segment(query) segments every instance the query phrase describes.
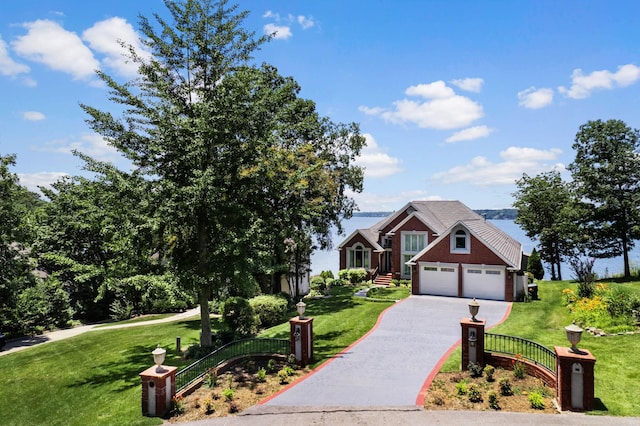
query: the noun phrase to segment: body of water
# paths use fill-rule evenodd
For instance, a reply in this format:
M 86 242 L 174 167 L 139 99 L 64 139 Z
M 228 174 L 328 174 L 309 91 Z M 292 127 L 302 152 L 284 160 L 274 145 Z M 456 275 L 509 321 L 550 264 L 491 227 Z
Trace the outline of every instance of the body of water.
M 337 248 L 339 244 L 357 229 L 368 228 L 385 218 L 380 217 L 360 216 L 349 219 L 343 222 L 343 226 L 345 230 L 344 235 L 338 235 L 335 230 L 332 237 L 333 245 L 333 249 L 326 251 L 316 251 L 311 258 L 311 262 L 312 276 L 317 275 L 324 270 L 331 270 L 336 277 L 339 267 L 339 254 Z M 521 228 L 512 220 L 491 220 L 489 221 L 521 243 L 525 252 L 531 252 L 535 246 L 538 249 L 536 242 L 529 239 Z M 624 267 L 622 256 L 618 257 L 606 259 L 596 259 L 594 266 L 594 271 L 601 277 L 607 277 L 623 273 Z M 629 254 L 631 265 L 640 264 L 640 249 L 637 245 Z M 574 274 L 567 262 L 561 265 L 563 279 L 572 279 Z M 545 263 L 545 279 L 550 279 L 550 272 Z

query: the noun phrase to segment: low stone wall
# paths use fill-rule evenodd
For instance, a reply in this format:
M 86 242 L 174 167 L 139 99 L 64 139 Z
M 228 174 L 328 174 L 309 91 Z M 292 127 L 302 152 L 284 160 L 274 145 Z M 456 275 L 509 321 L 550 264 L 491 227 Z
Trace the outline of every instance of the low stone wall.
M 557 376 L 545 368 L 532 363 L 522 358 L 519 362 L 523 362 L 525 366 L 525 372 L 529 375 L 540 379 L 548 386 L 556 390 L 557 386 Z M 485 352 L 484 355 L 484 362 L 495 367 L 500 367 L 506 370 L 513 370 L 513 365 L 516 361 L 515 357 L 502 354 Z

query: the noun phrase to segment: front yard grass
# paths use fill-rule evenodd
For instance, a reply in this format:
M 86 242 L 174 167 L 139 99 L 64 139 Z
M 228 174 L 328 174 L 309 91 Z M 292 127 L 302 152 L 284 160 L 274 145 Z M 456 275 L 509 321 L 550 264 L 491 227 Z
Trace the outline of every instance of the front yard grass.
M 640 377 L 640 334 L 595 337 L 585 331 L 578 347 L 590 350 L 596 359 L 595 370 L 595 387 L 596 409 L 589 413 L 598 415 L 629 416 L 640 417 L 640 387 L 637 382 Z M 517 336 L 538 342 L 553 350 L 553 346 L 569 346 L 564 328 L 573 322 L 567 307 L 562 305 L 562 288 L 575 288 L 575 283 L 567 281 L 557 282 L 545 281 L 539 283 L 539 299 L 526 303 L 514 303 L 511 314 L 505 322 L 490 330 L 493 333 Z M 461 350 L 457 348 L 443 365 L 441 371 L 446 372 L 460 371 Z M 640 290 L 640 282 L 623 284 L 610 284 L 629 286 L 633 292 Z M 482 306 L 478 317 L 482 318 Z
M 201 322 L 195 319 L 129 328 L 91 331 L 81 335 L 0 357 L 0 370 L 3 374 L 0 389 L 0 423 L 7 426 L 50 425 L 162 425 L 162 419 L 143 417 L 141 413 L 141 387 L 139 373 L 154 364 L 150 352 L 159 345 L 167 349 L 166 365 L 181 366 L 191 363 L 174 354 L 176 337 L 180 335 L 183 347 L 198 342 Z M 372 302 L 353 297 L 353 287 L 334 287 L 331 297 L 306 301 L 307 309 L 306 315 L 314 317 L 314 335 L 315 355 L 313 367 L 344 349 L 371 329 L 382 311 L 393 304 L 392 302 Z M 260 337 L 288 338 L 290 325 L 286 323 L 263 332 Z

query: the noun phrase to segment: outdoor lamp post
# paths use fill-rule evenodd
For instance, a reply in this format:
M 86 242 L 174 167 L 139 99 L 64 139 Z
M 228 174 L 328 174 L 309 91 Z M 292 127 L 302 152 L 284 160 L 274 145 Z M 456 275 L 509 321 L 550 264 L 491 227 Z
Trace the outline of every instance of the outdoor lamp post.
M 580 342 L 583 329 L 578 326 L 574 324 L 565 327 L 567 338 L 571 345 L 571 351 L 574 353 L 580 353 L 579 349 L 577 348 L 577 344 Z
M 164 362 L 166 353 L 166 350 L 162 348 L 158 347 L 152 352 L 156 366 L 156 372 L 163 372 L 164 370 L 162 367 L 162 363 Z
M 299 319 L 304 319 L 304 313 L 306 309 L 306 304 L 300 300 L 301 301 L 296 304 L 297 311 L 299 315 Z
M 479 304 L 474 297 L 473 299 L 468 305 L 469 311 L 471 315 L 471 319 L 473 322 L 477 322 L 476 316 L 479 310 L 480 305 Z

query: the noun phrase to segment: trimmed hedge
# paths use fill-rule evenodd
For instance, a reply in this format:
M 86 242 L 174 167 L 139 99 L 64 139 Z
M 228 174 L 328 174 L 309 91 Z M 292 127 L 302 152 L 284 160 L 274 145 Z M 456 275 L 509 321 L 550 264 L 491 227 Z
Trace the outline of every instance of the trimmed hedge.
M 260 295 L 249 300 L 250 305 L 260 321 L 261 326 L 266 328 L 281 324 L 287 320 L 288 300 L 280 296 L 274 295 Z

